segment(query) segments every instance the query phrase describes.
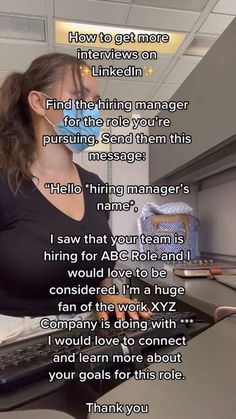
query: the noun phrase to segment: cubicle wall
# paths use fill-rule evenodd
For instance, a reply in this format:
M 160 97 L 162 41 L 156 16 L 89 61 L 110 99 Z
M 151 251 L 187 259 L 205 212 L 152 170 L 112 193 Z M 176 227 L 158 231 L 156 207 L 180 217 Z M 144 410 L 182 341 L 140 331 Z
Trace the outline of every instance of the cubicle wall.
M 151 202 L 160 205 L 169 202 L 181 201 L 190 205 L 193 209 L 196 216 L 197 214 L 197 185 L 191 185 L 191 194 L 168 195 L 167 197 L 163 197 L 157 194 L 126 194 L 126 185 L 150 185 L 148 173 L 149 169 L 149 149 L 148 145 L 142 144 L 135 144 L 125 145 L 116 144 L 112 146 L 112 152 L 118 152 L 122 151 L 131 152 L 146 152 L 146 161 L 130 163 L 122 162 L 118 161 L 110 162 L 110 170 L 107 162 L 90 162 L 87 158 L 87 153 L 82 153 L 78 156 L 74 156 L 75 161 L 82 165 L 85 168 L 98 174 L 104 182 L 109 182 L 110 185 L 124 185 L 124 196 L 119 197 L 114 194 L 110 195 L 110 202 L 127 202 L 131 200 L 135 200 L 135 206 L 139 209 L 136 213 L 132 206 L 130 211 L 111 211 L 110 216 L 112 231 L 114 235 L 138 235 L 137 224 L 137 220 L 144 205 Z M 112 134 L 121 135 L 126 135 L 133 131 L 132 129 L 124 127 L 112 128 Z M 137 249 L 139 245 L 117 244 L 119 250 L 124 249 L 128 250 Z M 148 129 L 144 128 L 141 130 L 144 134 L 148 133 Z M 158 158 L 155 165 L 160 163 Z
M 199 238 L 199 248 L 201 252 L 207 253 L 226 258 L 236 260 L 236 223 L 235 219 L 236 203 L 236 169 L 231 169 L 215 176 L 204 180 L 200 186 L 197 196 L 198 214 L 201 224 Z

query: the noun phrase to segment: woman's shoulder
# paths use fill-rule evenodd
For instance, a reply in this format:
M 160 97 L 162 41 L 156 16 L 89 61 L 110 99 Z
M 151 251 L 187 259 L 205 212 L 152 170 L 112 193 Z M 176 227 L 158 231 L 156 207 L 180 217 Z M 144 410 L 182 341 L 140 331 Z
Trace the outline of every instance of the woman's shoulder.
M 3 202 L 3 197 L 5 202 L 8 202 L 5 200 L 9 199 L 9 202 L 15 199 L 18 193 L 17 192 L 14 180 L 13 181 L 14 177 L 10 175 L 9 174 L 5 168 L 0 167 L 0 195 Z M 21 192 L 24 192 L 24 182 L 23 182 L 19 189 L 19 193 L 21 196 Z
M 14 196 L 11 189 L 9 184 L 6 170 L 0 168 L 0 198 L 1 196 L 0 203 L 0 216 L 2 217 L 3 212 L 6 211 L 8 212 L 9 208 L 8 205 L 12 203 L 12 201 L 14 198 Z
M 7 173 L 5 169 L 0 167 L 0 187 L 2 191 L 2 188 L 9 189 L 9 187 L 7 177 Z
M 1 178 L 6 175 L 6 170 L 2 167 L 0 165 L 0 178 Z

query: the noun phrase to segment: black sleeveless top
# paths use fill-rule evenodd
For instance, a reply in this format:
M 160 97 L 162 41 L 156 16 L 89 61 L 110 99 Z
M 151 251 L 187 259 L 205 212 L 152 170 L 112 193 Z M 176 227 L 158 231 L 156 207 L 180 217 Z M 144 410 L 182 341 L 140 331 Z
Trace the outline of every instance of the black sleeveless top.
M 108 223 L 109 211 L 97 211 L 97 202 L 108 202 L 108 194 L 92 194 L 83 186 L 87 183 L 104 184 L 100 178 L 95 174 L 86 170 L 80 166 L 76 165 L 83 189 L 85 208 L 84 218 L 78 222 L 58 209 L 37 189 L 32 181 L 24 181 L 21 195 L 14 196 L 8 185 L 5 172 L 0 169 L 0 314 L 16 316 L 41 316 L 53 314 L 63 314 L 58 312 L 58 304 L 61 300 L 65 304 L 75 304 L 79 313 L 81 304 L 96 300 L 96 295 L 52 295 L 49 291 L 51 287 L 78 287 L 78 285 L 98 286 L 101 281 L 107 277 L 108 268 L 113 269 L 116 262 L 108 260 L 100 260 L 104 251 L 116 250 L 111 244 L 111 231 Z M 90 233 L 94 236 L 107 236 L 107 243 L 95 243 L 85 244 L 84 236 Z M 90 272 L 89 277 L 74 277 L 71 271 L 78 271 L 85 270 Z M 96 260 L 82 260 L 82 252 L 97 254 Z M 68 237 L 76 237 L 77 242 L 68 244 Z M 95 267 L 100 272 L 99 277 L 92 275 Z

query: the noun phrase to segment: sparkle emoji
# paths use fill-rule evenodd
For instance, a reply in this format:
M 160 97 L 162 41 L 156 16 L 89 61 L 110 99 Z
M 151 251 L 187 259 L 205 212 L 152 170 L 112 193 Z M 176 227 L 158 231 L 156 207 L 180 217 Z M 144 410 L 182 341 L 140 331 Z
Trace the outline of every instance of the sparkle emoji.
M 84 77 L 82 76 L 86 76 L 91 73 L 91 71 L 89 67 L 85 65 L 80 65 L 81 76 Z
M 144 66 L 145 73 L 146 77 L 151 76 L 153 75 L 154 71 L 153 67 L 151 66 L 148 67 Z

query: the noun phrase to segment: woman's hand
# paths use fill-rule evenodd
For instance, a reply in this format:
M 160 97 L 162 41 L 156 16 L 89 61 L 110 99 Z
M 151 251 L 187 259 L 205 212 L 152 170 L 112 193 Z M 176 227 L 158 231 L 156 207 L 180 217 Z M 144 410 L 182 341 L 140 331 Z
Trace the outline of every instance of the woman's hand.
M 114 312 L 117 319 L 120 318 L 125 321 L 125 313 L 127 312 L 130 317 L 134 320 L 138 320 L 140 316 L 141 317 L 145 319 L 151 318 L 152 314 L 150 310 L 146 311 L 139 311 L 137 308 L 137 311 L 120 311 L 118 307 L 118 304 L 132 304 L 132 307 L 134 304 L 138 304 L 138 300 L 131 300 L 130 298 L 126 297 L 123 295 L 99 295 L 97 298 L 98 301 L 102 302 L 107 305 L 109 304 L 113 304 L 114 306 Z M 109 316 L 113 315 L 113 312 L 102 310 L 104 311 L 96 311 L 96 316 L 100 321 L 102 318 L 106 320 L 110 317 Z

